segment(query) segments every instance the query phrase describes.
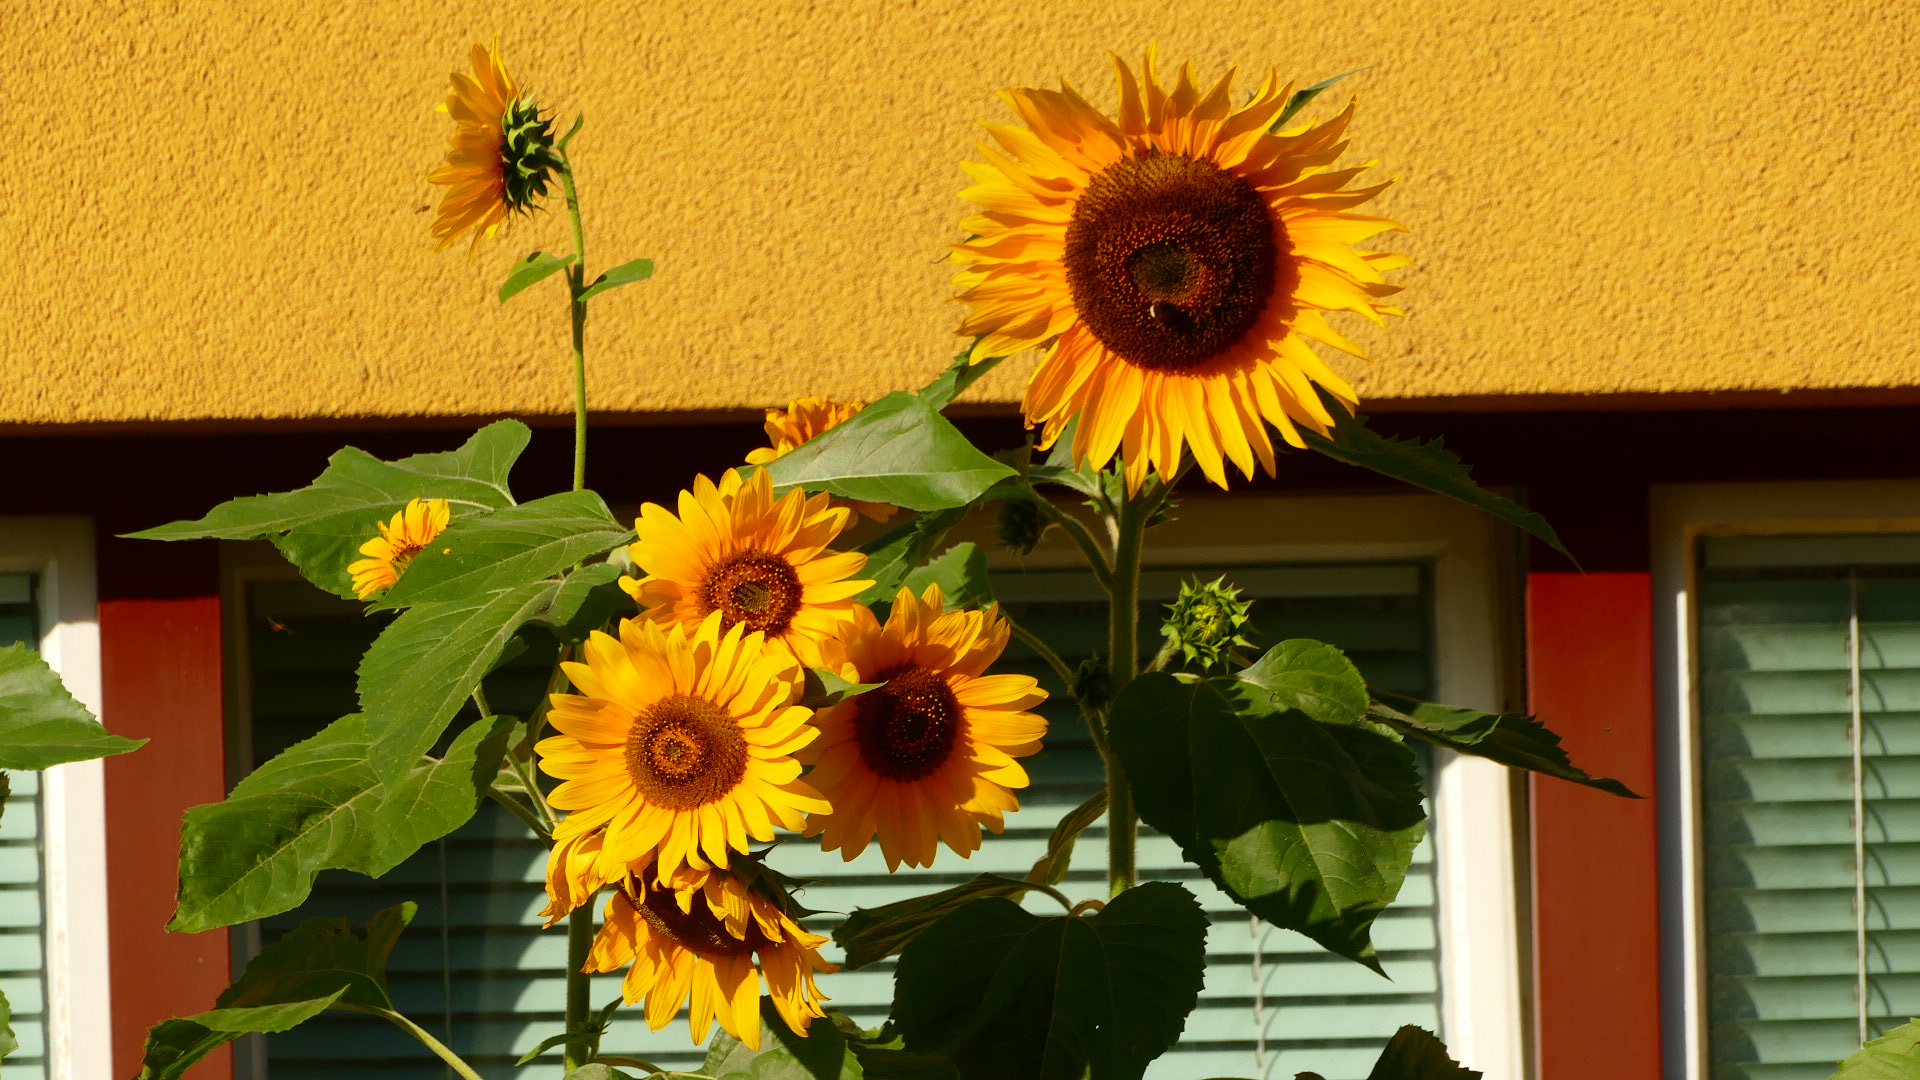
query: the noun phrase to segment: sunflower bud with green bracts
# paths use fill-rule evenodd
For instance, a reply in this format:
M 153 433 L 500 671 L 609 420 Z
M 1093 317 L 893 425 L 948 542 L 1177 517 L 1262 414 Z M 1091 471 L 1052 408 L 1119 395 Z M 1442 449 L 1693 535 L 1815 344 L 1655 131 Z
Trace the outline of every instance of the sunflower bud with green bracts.
M 1183 583 L 1176 601 L 1168 606 L 1170 612 L 1161 629 L 1169 650 L 1177 653 L 1187 664 L 1205 671 L 1218 667 L 1225 668 L 1236 661 L 1235 649 L 1253 647 L 1243 633 L 1247 629 L 1252 601 L 1241 599 L 1239 587 L 1227 583 L 1223 576 L 1204 584 L 1195 580 Z
M 1083 659 L 1074 672 L 1072 690 L 1074 697 L 1085 710 L 1100 710 L 1105 708 L 1112 702 L 1113 694 L 1111 670 L 1103 653 L 1095 652 Z
M 999 543 L 1016 557 L 1024 558 L 1036 548 L 1049 524 L 1032 502 L 1021 498 L 1001 499 L 994 534 Z
M 551 119 L 540 116 L 537 101 L 530 97 L 520 97 L 509 102 L 502 116 L 501 170 L 506 204 L 510 211 L 525 211 L 531 207 L 535 199 L 547 197 L 550 174 L 563 166 L 555 148 Z

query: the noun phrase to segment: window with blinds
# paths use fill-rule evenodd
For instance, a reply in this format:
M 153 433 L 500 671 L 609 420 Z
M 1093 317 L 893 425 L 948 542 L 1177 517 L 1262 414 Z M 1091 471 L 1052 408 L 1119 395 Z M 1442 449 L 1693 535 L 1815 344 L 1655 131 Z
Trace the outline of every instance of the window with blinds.
M 1257 923 L 1185 865 L 1173 842 L 1143 829 L 1140 856 L 1142 878 L 1180 880 L 1199 895 L 1211 918 L 1209 983 L 1179 1047 L 1155 1063 L 1147 1075 L 1158 1080 L 1185 1080 L 1224 1075 L 1279 1079 L 1309 1068 L 1335 1080 L 1361 1080 L 1392 1031 L 1405 1022 L 1440 1028 L 1440 975 L 1431 845 L 1421 845 L 1398 903 L 1378 922 L 1374 936 L 1391 980 L 1329 955 L 1301 936 Z M 473 822 L 376 882 L 345 874 L 323 874 L 309 904 L 262 927 L 266 941 L 315 913 L 358 919 L 401 899 L 419 899 L 420 913 L 394 956 L 392 986 L 401 1007 L 491 1076 L 507 1076 L 516 1058 L 562 1026 L 564 931 L 539 931 L 543 851 L 518 822 L 489 804 Z M 1256 566 L 1145 573 L 1146 650 L 1156 649 L 1158 619 L 1185 576 L 1226 573 L 1252 596 L 1259 643 L 1307 635 L 1340 644 L 1378 687 L 1431 697 L 1433 664 L 1430 570 L 1424 563 Z M 876 846 L 852 863 L 796 841 L 774 856 L 779 869 L 819 881 L 802 899 L 810 907 L 840 912 L 892 902 L 991 872 L 1025 875 L 1060 815 L 1090 794 L 1102 780 L 1098 755 L 1046 666 L 1015 642 L 1002 667 L 1035 675 L 1055 696 L 1045 710 L 1053 726 L 1045 752 L 1028 761 L 1033 782 L 1005 830 L 968 861 L 944 852 L 932 869 L 889 876 Z M 354 606 L 291 583 L 254 585 L 248 592 L 254 759 L 262 759 L 353 708 L 353 661 L 379 628 Z M 348 1014 L 330 1014 L 267 1042 L 266 1050 L 240 1062 L 255 1078 L 314 1080 L 345 1074 L 426 1080 L 443 1074 L 441 1065 L 389 1024 Z M 1104 599 L 1082 572 L 1009 570 L 995 578 L 1008 610 L 1075 663 L 1104 640 Z M 636 1010 L 618 1012 L 604 1046 L 674 1068 L 695 1069 L 704 1056 L 688 1039 L 683 1020 L 655 1034 Z M 884 1020 L 891 996 L 892 963 L 822 979 L 833 1004 L 869 1026 Z M 526 708 L 538 693 L 549 657 L 527 656 L 489 682 L 489 697 L 503 712 Z M 1104 829 L 1083 833 L 1064 891 L 1077 897 L 1104 895 Z M 596 1004 L 618 996 L 618 978 L 599 978 Z M 827 933 L 840 916 L 823 913 L 808 926 Z M 1058 905 L 1034 896 L 1035 912 Z
M 1920 535 L 1707 538 L 1699 549 L 1698 672 L 1709 1054 L 1714 1080 L 1822 1080 L 1861 1043 L 1920 1013 Z
M 8 1080 L 42 1080 L 49 1074 L 47 1061 L 43 846 L 39 772 L 7 772 L 10 793 L 0 814 L 0 992 L 4 993 L 11 1009 L 11 1025 L 20 1049 L 6 1057 L 3 1067 Z M 38 649 L 40 638 L 36 599 L 36 574 L 0 572 L 0 647 L 20 643 Z

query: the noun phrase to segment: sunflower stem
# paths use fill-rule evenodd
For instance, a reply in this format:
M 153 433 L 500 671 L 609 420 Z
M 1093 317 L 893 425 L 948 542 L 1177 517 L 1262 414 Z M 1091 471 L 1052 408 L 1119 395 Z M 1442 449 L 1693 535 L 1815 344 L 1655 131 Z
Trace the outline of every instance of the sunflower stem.
M 577 118 L 573 128 L 558 145 L 559 173 L 567 207 L 576 260 L 566 271 L 570 289 L 570 316 L 573 358 L 575 410 L 575 437 L 573 461 L 572 491 L 584 490 L 587 423 L 587 399 L 584 351 L 584 326 L 586 319 L 586 301 L 581 297 L 587 287 L 586 282 L 583 228 L 574 174 L 565 148 L 567 142 L 579 129 L 582 121 Z
M 1138 599 L 1142 540 L 1150 499 L 1144 500 L 1123 494 L 1112 522 L 1115 537 L 1110 588 L 1110 612 L 1109 661 L 1113 691 L 1116 698 L 1139 672 L 1138 632 L 1139 622 Z M 1110 895 L 1116 895 L 1135 885 L 1137 821 L 1130 786 L 1118 753 L 1105 753 L 1109 797 L 1108 826 L 1108 851 Z
M 1056 505 L 1029 484 L 1024 484 L 1024 493 L 1035 506 L 1048 520 L 1062 529 L 1080 550 L 1102 586 L 1107 587 L 1111 581 L 1112 569 L 1098 541 L 1084 523 Z
M 394 1010 L 380 1007 L 338 1003 L 333 1008 L 380 1017 L 388 1020 L 415 1038 L 465 1080 L 484 1080 L 481 1076 L 457 1054 L 424 1029 L 402 1014 Z
M 590 998 L 590 977 L 584 970 L 594 937 L 593 903 L 590 897 L 568 915 L 568 963 L 566 983 L 566 1012 L 565 1031 L 572 1032 L 584 1029 L 591 1011 Z M 582 1042 L 570 1042 L 564 1045 L 564 1073 L 570 1073 L 588 1063 L 588 1047 Z

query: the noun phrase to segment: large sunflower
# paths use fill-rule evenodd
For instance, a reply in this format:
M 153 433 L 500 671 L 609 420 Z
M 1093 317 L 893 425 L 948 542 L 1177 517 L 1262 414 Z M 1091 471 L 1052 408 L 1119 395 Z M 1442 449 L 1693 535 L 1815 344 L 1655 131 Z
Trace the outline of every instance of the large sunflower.
M 1323 311 L 1350 311 L 1376 322 L 1399 311 L 1382 300 L 1397 291 L 1381 275 L 1408 262 L 1402 255 L 1354 250 L 1348 245 L 1402 227 L 1390 220 L 1350 212 L 1387 186 L 1344 189 L 1363 167 L 1332 171 L 1353 106 L 1323 124 L 1270 132 L 1293 92 L 1270 74 L 1243 106 L 1232 106 L 1229 74 L 1202 94 L 1183 65 L 1171 93 L 1161 86 L 1150 47 L 1140 81 L 1118 57 L 1119 117 L 1105 117 L 1072 90 L 1013 89 L 1001 95 L 1028 127 L 985 125 L 1000 147 L 979 146 L 986 163 L 965 163 L 976 185 L 962 193 L 983 211 L 962 224 L 974 237 L 953 247 L 960 297 L 971 309 L 959 332 L 982 337 L 972 352 L 976 361 L 1053 343 L 1025 391 L 1024 414 L 1049 446 L 1075 417 L 1073 460 L 1101 467 L 1121 452 L 1130 489 L 1136 490 L 1150 471 L 1172 477 L 1186 445 L 1209 480 L 1225 487 L 1227 459 L 1251 477 L 1255 460 L 1272 475 L 1275 455 L 1264 424 L 1301 447 L 1300 426 L 1324 433 L 1334 421 L 1314 383 L 1351 410 L 1358 402 L 1352 387 L 1318 357 L 1305 337 L 1362 357 L 1361 348 L 1329 327 Z
M 821 647 L 852 622 L 857 605 L 851 599 L 873 583 L 869 580 L 846 580 L 865 564 L 865 554 L 833 552 L 826 547 L 847 525 L 852 511 L 832 505 L 826 493 L 809 496 L 796 489 L 775 500 L 767 472 L 758 469 L 745 479 L 730 469 L 717 485 L 703 476 L 696 477 L 692 490 L 680 493 L 678 517 L 657 503 L 643 505 L 630 555 L 646 578 L 622 578 L 619 583 L 644 608 L 643 617 L 665 624 L 695 625 L 717 613 L 724 627 L 744 626 L 764 634 L 769 648 L 790 654 L 809 667 L 821 665 Z
M 767 409 L 763 426 L 771 445 L 750 451 L 745 459 L 748 464 L 762 465 L 784 456 L 826 431 L 843 423 L 864 409 L 865 402 L 857 401 L 841 404 L 821 396 L 808 396 L 793 400 L 787 409 Z M 886 522 L 897 512 L 897 508 L 883 503 L 849 500 L 839 503 L 876 522 Z
M 449 141 L 446 163 L 429 175 L 428 182 L 449 187 L 430 230 L 442 250 L 468 229 L 474 230 L 470 253 L 484 238 L 493 238 L 510 211 L 524 211 L 546 194 L 549 170 L 562 166 L 552 141 L 550 121 L 540 117 L 536 101 L 522 95 L 506 70 L 497 49 L 475 44 L 470 53 L 474 76 L 451 73 L 451 92 L 438 109 L 452 117 L 457 126 Z
M 883 627 L 867 609 L 841 644 L 846 662 L 840 674 L 856 682 L 885 684 L 815 715 L 821 738 L 800 753 L 812 768 L 807 778 L 833 804 L 830 812 L 809 814 L 808 835 L 821 834 L 823 850 L 840 849 L 850 862 L 876 838 L 890 868 L 931 865 L 940 840 L 964 858 L 979 848 L 982 824 L 998 834 L 1005 812 L 1019 808 L 1011 789 L 1027 786 L 1027 773 L 1014 759 L 1038 752 L 1048 723 L 1028 711 L 1047 697 L 1031 676 L 984 673 L 1005 649 L 1010 628 L 994 611 L 944 611 L 940 586 L 932 584 L 921 598 L 902 588 Z
M 366 557 L 350 564 L 347 568 L 354 591 L 360 600 L 367 600 L 393 586 L 409 564 L 450 522 L 450 510 L 447 500 L 414 498 L 388 522 L 376 522 L 377 535 L 360 546 L 359 553 Z
M 656 1031 L 666 1026 L 691 998 L 690 1030 L 694 1044 L 703 1043 L 716 1013 L 723 1030 L 757 1051 L 761 1029 L 758 1005 L 762 977 L 777 1011 L 792 1031 L 805 1035 L 813 1019 L 825 1016 L 812 974 L 838 970 L 817 953 L 827 938 L 805 932 L 778 904 L 731 875 L 682 867 L 666 883 L 650 884 L 638 876 L 629 877 L 609 899 L 603 924 L 584 968 L 591 973 L 612 972 L 631 964 L 622 984 L 623 997 L 629 1004 L 645 999 L 648 1025 Z
M 663 881 L 684 864 L 726 867 L 730 851 L 746 852 L 750 839 L 772 840 L 774 827 L 799 830 L 804 812 L 824 812 L 829 807 L 801 776 L 794 753 L 814 739 L 810 710 L 794 705 L 801 692 L 802 672 L 784 652 L 764 647 L 762 635 L 737 624 L 724 632 L 717 612 L 693 628 L 623 620 L 618 639 L 596 631 L 582 647 L 586 662 L 562 665 L 580 694 L 554 694 L 548 720 L 560 733 L 537 744 L 541 770 L 562 781 L 548 797 L 552 806 L 572 812 L 554 831 L 561 887 L 553 889 L 554 908 L 576 904 L 595 882 L 584 860 L 588 849 L 567 843 L 605 826 L 598 873 L 603 882 L 619 875 L 605 870 L 654 862 Z

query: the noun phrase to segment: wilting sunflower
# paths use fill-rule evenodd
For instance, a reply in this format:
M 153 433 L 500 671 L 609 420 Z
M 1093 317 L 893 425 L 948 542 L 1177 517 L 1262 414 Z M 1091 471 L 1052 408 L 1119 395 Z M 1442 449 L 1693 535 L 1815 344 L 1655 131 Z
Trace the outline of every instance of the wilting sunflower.
M 350 564 L 347 569 L 357 596 L 364 601 L 393 586 L 415 556 L 448 526 L 450 514 L 447 500 L 414 498 L 387 522 L 376 522 L 378 535 L 362 544 L 358 551 L 366 557 Z
M 604 858 L 604 829 L 574 834 L 556 843 L 549 853 L 547 871 L 547 892 L 550 902 L 540 913 L 550 926 L 590 899 L 594 893 L 625 873 L 629 869 L 609 866 Z
M 452 91 L 438 109 L 452 117 L 457 126 L 449 141 L 446 163 L 429 175 L 428 182 L 449 187 L 430 230 L 442 250 L 470 228 L 474 232 L 470 252 L 495 235 L 509 212 L 524 212 L 546 194 L 550 171 L 562 166 L 553 144 L 550 120 L 542 119 L 533 98 L 521 95 L 496 50 L 476 43 L 472 48 L 473 77 L 455 71 L 451 76 Z
M 650 884 L 639 876 L 629 877 L 611 897 L 585 969 L 593 973 L 612 972 L 631 964 L 621 988 L 628 1004 L 645 999 L 647 1021 L 653 1030 L 664 1028 L 691 998 L 690 1028 L 694 1044 L 703 1043 L 716 1014 L 723 1030 L 757 1051 L 761 1029 L 758 1002 L 763 977 L 770 998 L 790 1030 L 805 1035 L 813 1019 L 825 1016 L 812 974 L 839 970 L 817 954 L 827 938 L 807 933 L 783 911 L 781 905 L 731 875 L 682 867 L 664 884 Z
M 805 812 L 823 812 L 829 807 L 801 776 L 794 753 L 815 738 L 808 709 L 797 706 L 803 675 L 786 652 L 765 647 L 763 636 L 739 624 L 723 631 L 717 612 L 694 627 L 622 620 L 619 638 L 595 631 L 583 645 L 584 661 L 562 665 L 579 694 L 554 694 L 548 720 L 560 733 L 536 744 L 541 770 L 562 781 L 548 797 L 552 806 L 572 812 L 555 828 L 556 859 L 573 857 L 560 849 L 568 842 L 605 826 L 599 865 L 603 881 L 618 875 L 605 870 L 654 862 L 663 881 L 685 863 L 701 869 L 728 865 L 729 851 L 746 852 L 750 840 L 772 840 L 775 827 L 798 830 Z M 590 881 L 587 870 L 562 864 L 566 895 L 555 889 L 555 903 L 578 902 Z
M 960 297 L 972 308 L 959 333 L 982 336 L 971 354 L 977 361 L 1052 342 L 1027 388 L 1023 408 L 1029 426 L 1042 425 L 1042 446 L 1052 445 L 1075 416 L 1073 460 L 1101 468 L 1120 451 L 1131 491 L 1151 472 L 1170 478 L 1188 445 L 1207 478 L 1225 487 L 1227 459 L 1251 477 L 1255 460 L 1271 475 L 1276 467 L 1266 423 L 1294 446 L 1304 445 L 1298 427 L 1325 432 L 1334 421 L 1314 383 L 1351 410 L 1358 397 L 1304 340 L 1309 337 L 1361 357 L 1361 348 L 1329 327 L 1323 312 L 1350 311 L 1376 322 L 1400 311 L 1382 300 L 1398 290 L 1381 275 L 1409 263 L 1403 256 L 1354 250 L 1348 245 L 1402 226 L 1351 211 L 1387 186 L 1344 189 L 1365 167 L 1333 170 L 1353 105 L 1323 124 L 1270 132 L 1293 92 L 1270 74 L 1243 106 L 1232 106 L 1231 73 L 1202 94 L 1183 65 L 1171 92 L 1160 86 L 1153 49 L 1148 49 L 1141 80 L 1116 57 L 1120 113 L 1109 119 L 1063 83 L 1063 90 L 1013 89 L 1001 95 L 1028 127 L 985 125 L 1000 147 L 979 146 L 986 163 L 965 163 L 976 185 L 962 193 L 983 211 L 962 223 L 973 238 L 953 247 Z
M 727 471 L 717 485 L 702 475 L 679 498 L 679 516 L 656 504 L 646 503 L 636 524 L 637 541 L 628 548 L 633 561 L 648 577 L 620 579 L 620 585 L 643 607 L 643 617 L 665 624 L 694 625 L 717 613 L 724 627 L 742 626 L 763 633 L 770 649 L 786 652 L 808 666 L 820 666 L 822 646 L 852 622 L 857 605 L 851 599 L 873 583 L 867 580 L 846 580 L 865 564 L 865 554 L 826 549 L 852 518 L 850 509 L 832 506 L 826 493 L 809 496 L 796 488 L 775 500 L 767 472 L 757 469 L 744 481 L 736 469 Z
M 750 451 L 745 459 L 748 464 L 762 465 L 784 456 L 819 435 L 851 418 L 866 406 L 860 401 L 840 404 L 822 396 L 809 396 L 794 400 L 787 409 L 766 409 L 764 427 L 771 445 Z M 886 522 L 897 512 L 897 508 L 886 504 L 852 500 L 835 501 L 876 522 Z
M 1031 676 L 984 673 L 1007 646 L 1009 625 L 993 611 L 944 611 L 938 584 L 917 599 L 908 588 L 901 590 L 883 627 L 866 608 L 841 645 L 846 660 L 840 674 L 856 682 L 885 684 L 817 714 L 820 738 L 800 755 L 812 768 L 807 777 L 832 805 L 830 812 L 809 814 L 808 835 L 822 835 L 823 850 L 840 849 L 850 862 L 876 837 L 889 867 L 931 865 L 940 840 L 964 858 L 979 848 L 982 824 L 998 834 L 1005 812 L 1019 808 L 1011 789 L 1027 786 L 1027 773 L 1014 759 L 1038 752 L 1048 723 L 1028 711 L 1047 697 Z

